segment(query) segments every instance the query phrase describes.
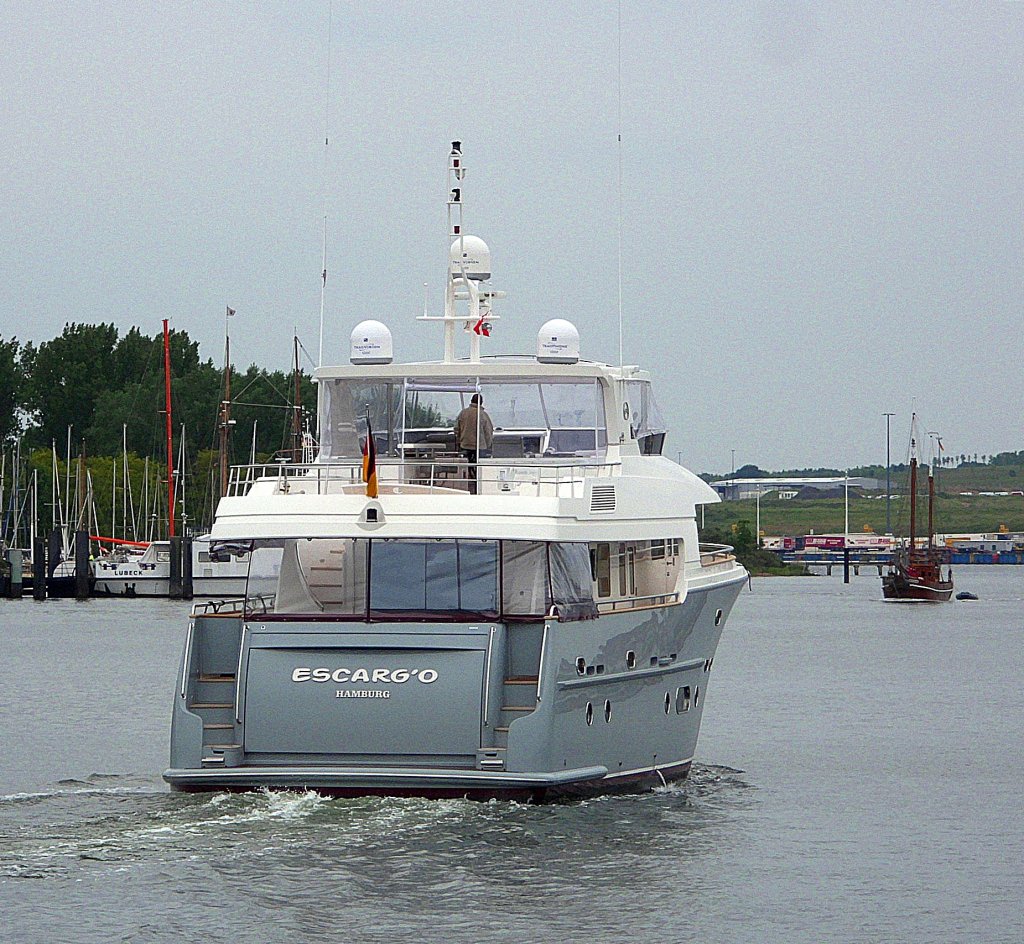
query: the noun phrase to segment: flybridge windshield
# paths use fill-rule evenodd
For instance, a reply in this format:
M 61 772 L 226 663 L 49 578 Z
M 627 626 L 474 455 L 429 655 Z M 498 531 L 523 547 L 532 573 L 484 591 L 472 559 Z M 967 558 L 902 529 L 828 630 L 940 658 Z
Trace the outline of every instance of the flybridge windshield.
M 380 455 L 407 457 L 422 453 L 457 452 L 453 427 L 459 414 L 478 393 L 494 427 L 493 454 L 496 458 L 535 457 L 602 458 L 608 445 L 603 388 L 599 379 L 520 378 L 496 381 L 474 378 L 409 378 L 384 382 L 360 378 L 322 381 L 320 409 L 322 458 L 350 459 L 359 458 L 368 415 Z

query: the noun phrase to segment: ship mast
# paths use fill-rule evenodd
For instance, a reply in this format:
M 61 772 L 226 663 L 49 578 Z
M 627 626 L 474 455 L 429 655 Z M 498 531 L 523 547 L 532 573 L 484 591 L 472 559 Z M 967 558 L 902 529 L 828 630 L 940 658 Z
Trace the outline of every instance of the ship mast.
M 506 293 L 489 289 L 485 284 L 491 277 L 490 251 L 483 240 L 465 233 L 463 222 L 463 183 L 466 172 L 460 141 L 452 141 L 447 167 L 448 181 L 447 211 L 449 244 L 444 315 L 440 316 L 422 315 L 417 320 L 444 322 L 444 363 L 453 363 L 456 358 L 456 324 L 461 322 L 470 339 L 469 363 L 480 363 L 480 337 L 489 337 L 492 324 L 499 317 L 492 312 L 493 299 L 504 298 Z M 468 301 L 468 311 L 461 314 L 456 310 L 458 301 Z
M 934 494 L 935 494 L 934 483 L 934 476 L 932 468 L 930 466 L 928 478 L 928 547 L 930 548 L 933 544 L 933 537 L 934 533 L 933 520 Z
M 233 309 L 227 306 L 225 325 L 225 357 L 223 375 L 223 398 L 221 404 L 219 428 L 219 443 L 220 497 L 226 495 L 228 489 L 229 443 L 230 426 L 234 424 L 230 417 L 231 389 L 230 343 L 228 327 L 228 319 L 235 314 Z
M 299 359 L 299 342 L 297 333 L 293 336 L 294 354 L 294 399 L 292 425 L 292 461 L 297 463 L 302 461 L 302 434 L 301 413 L 302 409 L 301 398 L 301 379 Z
M 911 453 L 910 464 L 910 503 L 909 547 L 912 552 L 915 546 L 916 534 L 917 477 L 918 461 L 916 453 L 916 441 L 912 431 L 910 448 Z M 912 416 L 912 430 L 915 420 Z
M 171 386 L 169 335 L 168 319 L 163 319 L 163 338 L 165 381 L 165 404 L 167 477 L 168 511 L 168 537 L 175 537 L 174 502 L 174 478 L 173 465 L 174 461 L 172 437 Z

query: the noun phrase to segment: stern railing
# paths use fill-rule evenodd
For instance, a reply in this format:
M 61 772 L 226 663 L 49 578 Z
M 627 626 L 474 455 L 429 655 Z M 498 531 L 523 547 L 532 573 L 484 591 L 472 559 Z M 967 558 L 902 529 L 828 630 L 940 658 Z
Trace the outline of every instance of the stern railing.
M 381 493 L 469 494 L 475 486 L 477 495 L 501 495 L 549 497 L 583 497 L 587 480 L 615 476 L 621 467 L 621 463 L 546 461 L 521 462 L 498 459 L 483 459 L 474 464 L 457 457 L 416 460 L 385 457 L 376 461 L 378 488 Z M 351 493 L 364 488 L 362 462 L 358 459 L 300 464 L 286 463 L 232 466 L 226 497 L 245 496 L 255 485 L 270 486 L 273 494 L 301 494 L 318 495 Z

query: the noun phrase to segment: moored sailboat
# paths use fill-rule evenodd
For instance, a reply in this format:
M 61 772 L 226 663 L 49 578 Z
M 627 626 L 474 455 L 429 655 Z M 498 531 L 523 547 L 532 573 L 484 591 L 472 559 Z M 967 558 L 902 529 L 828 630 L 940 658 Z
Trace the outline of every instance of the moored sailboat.
M 949 553 L 947 548 L 936 546 L 934 542 L 934 510 L 935 494 L 934 463 L 929 467 L 928 482 L 928 523 L 926 543 L 920 547 L 917 542 L 916 527 L 918 460 L 916 453 L 916 416 L 912 419 L 909 511 L 910 515 L 909 538 L 906 544 L 897 548 L 888 572 L 882 576 L 883 599 L 898 601 L 943 602 L 950 600 L 953 590 L 952 572 L 948 565 Z M 942 576 L 943 565 L 946 565 L 946 578 Z

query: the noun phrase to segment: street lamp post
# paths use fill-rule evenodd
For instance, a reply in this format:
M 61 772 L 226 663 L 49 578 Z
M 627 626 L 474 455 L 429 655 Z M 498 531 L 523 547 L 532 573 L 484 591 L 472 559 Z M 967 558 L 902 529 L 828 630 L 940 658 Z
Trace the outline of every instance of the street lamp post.
M 890 509 L 891 501 L 891 483 L 890 436 L 890 420 L 896 414 L 892 413 L 883 413 L 886 419 L 886 528 L 886 534 L 892 534 Z
M 761 487 L 758 485 L 756 489 L 756 519 L 755 542 L 755 547 L 760 548 L 760 507 Z
M 845 477 L 845 499 L 844 504 L 845 508 L 844 523 L 844 547 L 848 547 L 849 543 L 849 474 L 847 469 Z

